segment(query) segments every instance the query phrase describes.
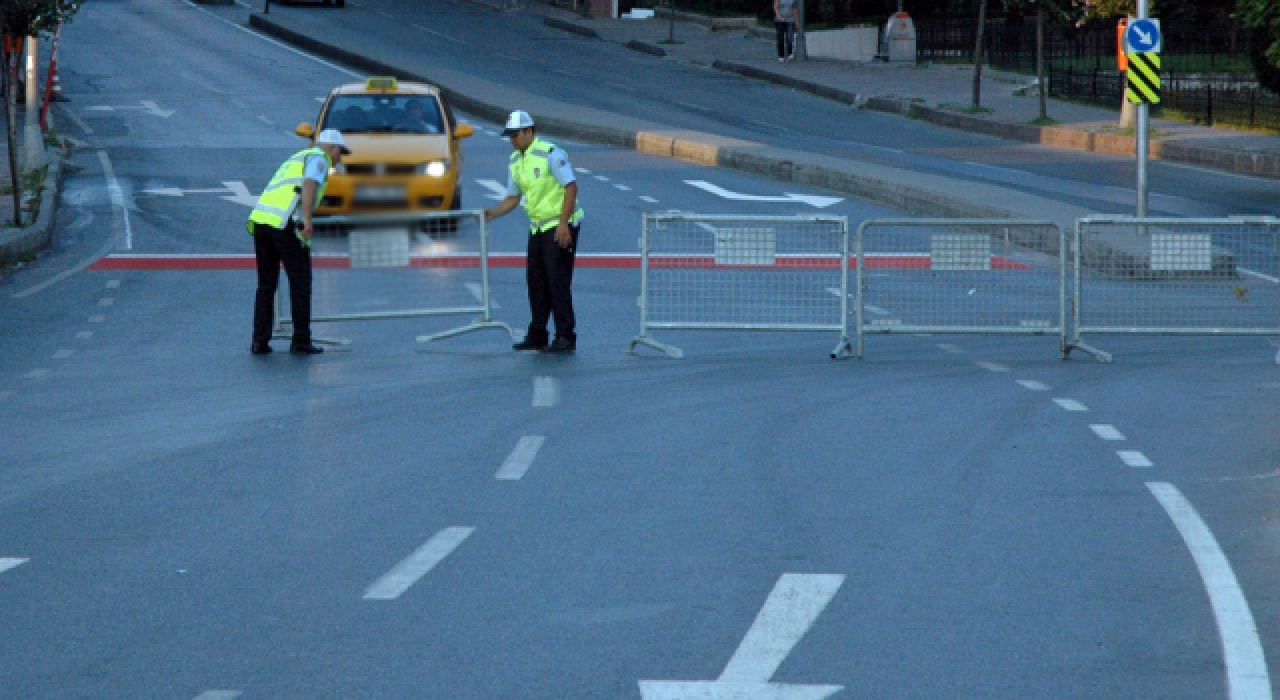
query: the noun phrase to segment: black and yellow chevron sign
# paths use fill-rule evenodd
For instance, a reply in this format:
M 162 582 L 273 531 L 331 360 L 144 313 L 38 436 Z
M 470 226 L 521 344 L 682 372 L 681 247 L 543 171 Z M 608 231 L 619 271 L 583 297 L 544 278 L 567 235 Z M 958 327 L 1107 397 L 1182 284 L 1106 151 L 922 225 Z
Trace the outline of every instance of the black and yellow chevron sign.
M 1128 63 L 1126 96 L 1129 102 L 1136 104 L 1157 104 L 1161 102 L 1160 93 L 1161 86 L 1160 71 L 1160 54 L 1152 52 L 1144 53 L 1131 53 L 1127 55 Z

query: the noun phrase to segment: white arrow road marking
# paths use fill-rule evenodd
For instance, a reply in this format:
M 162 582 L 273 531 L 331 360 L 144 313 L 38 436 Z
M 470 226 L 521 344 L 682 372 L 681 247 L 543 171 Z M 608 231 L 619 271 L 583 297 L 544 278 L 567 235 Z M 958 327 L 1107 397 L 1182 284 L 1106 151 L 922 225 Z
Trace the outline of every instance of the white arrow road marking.
M 218 194 L 225 195 L 221 199 L 246 206 L 251 208 L 257 205 L 258 198 L 250 192 L 245 184 L 239 181 L 225 181 L 222 188 L 197 189 L 165 188 L 153 188 L 141 191 L 145 193 L 159 196 L 182 197 L 188 194 Z
M 242 695 L 241 691 L 225 690 L 208 690 L 195 697 L 195 700 L 234 700 Z
M 1229 562 L 1213 534 L 1193 506 L 1173 484 L 1148 481 L 1147 486 L 1174 523 L 1191 553 L 1205 586 L 1221 638 L 1226 669 L 1228 700 L 1272 700 L 1272 693 L 1267 664 L 1254 619 L 1247 601 Z
M 787 193 L 781 196 L 750 195 L 731 191 L 705 181 L 697 180 L 686 180 L 685 183 L 725 199 L 733 201 L 776 202 L 781 203 L 803 203 L 816 208 L 825 208 L 843 201 L 843 198 Z
M 484 187 L 489 190 L 489 194 L 484 195 L 486 198 L 500 201 L 506 198 L 507 194 L 507 187 L 501 183 L 490 179 L 477 179 L 476 183 Z
M 243 205 L 252 208 L 257 205 L 258 197 L 250 193 L 247 187 L 243 182 L 235 181 L 224 181 L 223 184 L 232 195 L 221 197 L 223 200 Z
M 844 575 L 787 573 L 780 578 L 742 642 L 717 681 L 640 681 L 639 685 L 643 700 L 823 700 L 844 688 L 838 685 L 794 685 L 769 683 L 769 680 L 835 595 L 845 579 Z
M 114 111 L 137 110 L 142 111 L 158 117 L 167 118 L 176 113 L 176 110 L 166 110 L 161 108 L 153 101 L 141 101 L 138 106 L 97 106 L 85 107 L 86 111 L 114 112 Z
M 417 550 L 367 589 L 363 597 L 367 600 L 391 600 L 397 598 L 440 563 L 474 532 L 474 527 L 455 527 L 447 528 L 436 534 Z
M 0 557 L 0 573 L 15 568 L 28 561 L 26 558 L 18 558 Z

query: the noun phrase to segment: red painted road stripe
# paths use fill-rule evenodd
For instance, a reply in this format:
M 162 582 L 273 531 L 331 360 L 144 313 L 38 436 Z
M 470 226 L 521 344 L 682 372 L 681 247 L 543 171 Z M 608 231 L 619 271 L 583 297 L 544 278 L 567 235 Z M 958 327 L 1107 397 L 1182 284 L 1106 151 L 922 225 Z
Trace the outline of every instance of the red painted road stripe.
M 254 256 L 248 254 L 228 255 L 161 255 L 117 254 L 103 259 L 88 268 L 94 270 L 251 270 L 257 268 Z M 656 269 L 759 269 L 764 266 L 718 265 L 712 256 L 655 256 L 650 259 L 650 267 Z M 881 270 L 930 270 L 932 261 L 924 254 L 867 256 L 867 268 Z M 641 262 L 639 254 L 579 254 L 575 265 L 580 268 L 613 269 L 639 269 Z M 479 257 L 472 254 L 438 256 L 414 255 L 410 257 L 410 267 L 441 269 L 479 267 Z M 834 269 L 839 267 L 839 258 L 828 256 L 793 256 L 779 255 L 771 269 Z M 490 267 L 496 269 L 525 268 L 525 255 L 517 253 L 498 253 L 490 255 Z M 347 255 L 314 255 L 312 263 L 316 269 L 348 269 L 350 265 Z M 1002 257 L 992 256 L 991 265 L 993 270 L 1031 270 L 1030 266 Z

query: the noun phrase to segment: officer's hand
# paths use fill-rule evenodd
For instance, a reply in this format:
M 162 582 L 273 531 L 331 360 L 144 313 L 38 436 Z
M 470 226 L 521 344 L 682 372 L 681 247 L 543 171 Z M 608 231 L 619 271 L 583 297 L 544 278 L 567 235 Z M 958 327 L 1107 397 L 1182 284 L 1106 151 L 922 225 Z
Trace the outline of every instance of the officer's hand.
M 309 242 L 313 235 L 314 231 L 314 224 L 310 221 L 305 221 L 301 230 L 299 233 L 300 238 L 305 242 Z
M 572 238 L 569 227 L 566 223 L 560 223 L 557 227 L 555 235 L 555 241 L 563 248 L 567 248 L 572 245 Z
M 492 221 L 494 218 L 492 210 L 486 208 L 483 212 L 484 221 L 487 222 Z

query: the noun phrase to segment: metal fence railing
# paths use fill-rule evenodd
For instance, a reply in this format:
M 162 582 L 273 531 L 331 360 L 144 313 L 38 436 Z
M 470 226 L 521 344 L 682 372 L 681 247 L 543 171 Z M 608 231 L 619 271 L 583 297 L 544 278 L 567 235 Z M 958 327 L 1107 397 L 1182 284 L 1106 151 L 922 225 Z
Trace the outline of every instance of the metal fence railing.
M 1251 128 L 1280 129 L 1280 96 L 1259 86 L 1252 74 L 1163 72 L 1162 76 L 1161 103 L 1153 108 L 1153 115 L 1175 118 L 1208 125 L 1226 124 Z M 1119 106 L 1123 95 L 1125 75 L 1114 69 L 1081 70 L 1068 67 L 1048 73 L 1049 96 L 1096 103 L 1114 107 Z
M 1111 355 L 1086 343 L 1083 337 L 1095 334 L 1280 336 L 1280 218 L 1185 219 L 1094 217 L 1077 220 L 1074 236 L 1072 274 L 1073 305 L 1071 338 L 1064 348 L 1064 357 L 1076 347 L 1103 361 L 1111 361 Z
M 654 339 L 649 332 L 656 329 L 757 331 L 813 331 L 839 334 L 832 358 L 851 355 L 848 325 L 850 235 L 846 217 L 814 216 L 778 217 L 712 216 L 678 213 L 644 214 L 641 246 L 640 334 L 630 341 L 627 352 L 634 352 L 637 345 L 644 345 L 678 358 L 683 356 L 682 350 Z
M 883 219 L 866 221 L 858 228 L 854 243 L 857 261 L 857 280 L 855 305 L 858 356 L 862 356 L 865 334 L 936 333 L 1024 335 L 1057 335 L 1065 340 L 1066 240 L 1064 232 L 1052 222 L 978 219 Z
M 334 217 L 316 221 L 321 230 L 338 230 L 340 236 L 320 235 L 313 237 L 312 323 L 323 323 L 468 315 L 476 317 L 469 325 L 416 337 L 422 343 L 482 330 L 502 330 L 515 337 L 511 327 L 492 318 L 488 233 L 482 210 Z M 275 338 L 291 338 L 292 319 L 285 315 L 287 293 L 278 293 Z M 468 271 L 460 277 L 434 274 L 445 268 Z M 315 342 L 346 345 L 350 340 L 316 337 Z

